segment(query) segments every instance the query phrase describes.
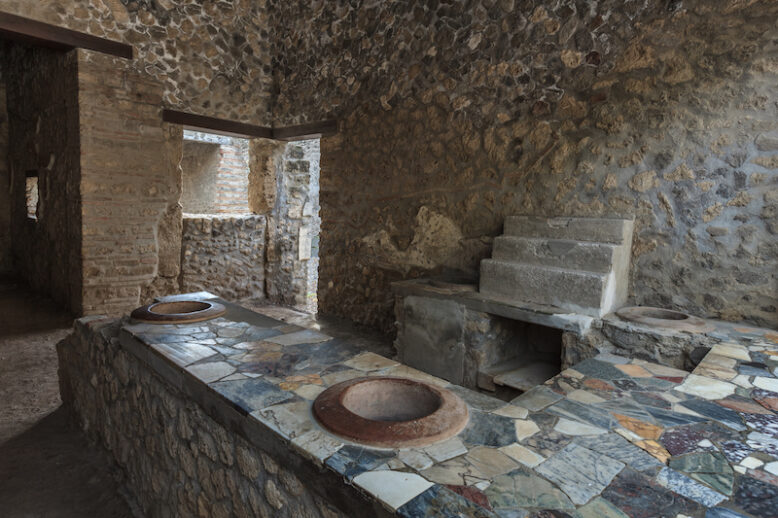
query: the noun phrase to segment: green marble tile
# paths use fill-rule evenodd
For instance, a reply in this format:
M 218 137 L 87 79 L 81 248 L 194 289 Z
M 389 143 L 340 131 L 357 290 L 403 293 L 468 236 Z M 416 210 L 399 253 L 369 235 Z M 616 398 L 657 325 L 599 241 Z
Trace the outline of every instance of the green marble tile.
M 717 452 L 697 452 L 681 456 L 672 458 L 669 463 L 670 468 L 686 473 L 694 479 L 707 485 L 717 491 L 726 495 L 731 495 L 734 481 L 734 473 L 732 469 L 724 456 Z
M 601 497 L 598 497 L 580 508 L 571 515 L 575 518 L 630 518 L 626 514 L 609 502 Z
M 510 473 L 496 477 L 485 492 L 492 507 L 496 510 L 506 510 L 528 508 L 556 509 L 567 510 L 575 508 L 567 496 L 549 482 L 522 467 Z

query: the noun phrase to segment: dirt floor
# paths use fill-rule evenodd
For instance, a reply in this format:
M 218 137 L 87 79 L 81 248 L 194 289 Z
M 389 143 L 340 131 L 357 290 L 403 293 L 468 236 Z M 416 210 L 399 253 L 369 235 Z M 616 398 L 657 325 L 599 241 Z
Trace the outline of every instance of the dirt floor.
M 68 420 L 60 405 L 55 344 L 70 331 L 72 318 L 46 299 L 32 294 L 22 286 L 7 278 L 0 278 L 0 514 L 3 518 L 40 517 L 51 518 L 130 517 L 131 513 L 119 494 L 106 458 L 88 444 L 86 440 Z

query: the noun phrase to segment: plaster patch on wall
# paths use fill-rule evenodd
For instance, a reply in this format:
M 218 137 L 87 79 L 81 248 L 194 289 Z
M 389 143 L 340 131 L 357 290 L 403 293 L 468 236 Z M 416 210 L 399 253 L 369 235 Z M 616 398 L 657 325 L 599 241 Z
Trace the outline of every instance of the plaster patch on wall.
M 394 265 L 401 270 L 407 272 L 414 268 L 432 269 L 441 266 L 457 269 L 469 270 L 469 258 L 475 249 L 486 248 L 480 240 L 466 239 L 458 225 L 452 219 L 423 205 L 416 214 L 412 240 L 407 248 L 401 250 L 390 231 L 383 229 L 365 236 L 361 240 L 375 256 L 378 262 L 384 262 Z

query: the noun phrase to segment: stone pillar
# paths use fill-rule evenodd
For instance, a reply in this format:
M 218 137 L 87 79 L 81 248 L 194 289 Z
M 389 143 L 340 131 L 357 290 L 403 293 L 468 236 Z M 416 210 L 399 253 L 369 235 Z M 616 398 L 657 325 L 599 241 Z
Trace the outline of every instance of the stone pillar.
M 270 301 L 291 306 L 304 310 L 315 311 L 315 292 L 317 280 L 318 248 L 317 244 L 320 225 L 319 210 L 319 139 L 280 144 L 257 140 L 252 145 L 252 170 L 249 187 L 249 201 L 251 209 L 256 212 L 268 211 L 268 238 L 266 270 L 266 291 Z

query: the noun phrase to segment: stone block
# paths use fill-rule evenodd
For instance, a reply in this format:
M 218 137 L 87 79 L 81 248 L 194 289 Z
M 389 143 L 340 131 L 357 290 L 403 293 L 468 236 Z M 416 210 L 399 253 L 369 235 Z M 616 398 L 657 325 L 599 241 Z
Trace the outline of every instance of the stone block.
M 634 221 L 627 219 L 605 218 L 582 218 L 566 217 L 548 218 L 532 216 L 510 216 L 506 218 L 504 233 L 511 236 L 565 239 L 608 243 L 623 244 L 631 239 Z
M 462 340 L 464 313 L 462 306 L 454 302 L 417 297 L 406 297 L 402 309 L 401 324 L 396 342 L 400 361 L 411 367 L 461 385 L 464 377 L 464 361 L 465 349 Z
M 513 302 L 519 305 L 523 303 L 557 307 L 563 312 L 580 313 L 591 316 L 601 316 L 611 311 L 615 305 L 623 301 L 616 301 L 615 284 L 611 275 L 602 273 L 581 271 L 547 266 L 518 263 L 488 259 L 481 262 L 481 273 L 480 292 L 485 295 Z
M 522 263 L 577 269 L 594 272 L 606 273 L 610 271 L 619 247 L 615 244 L 561 239 L 535 238 L 514 236 L 500 236 L 495 239 L 492 258 L 496 260 L 524 262 Z

